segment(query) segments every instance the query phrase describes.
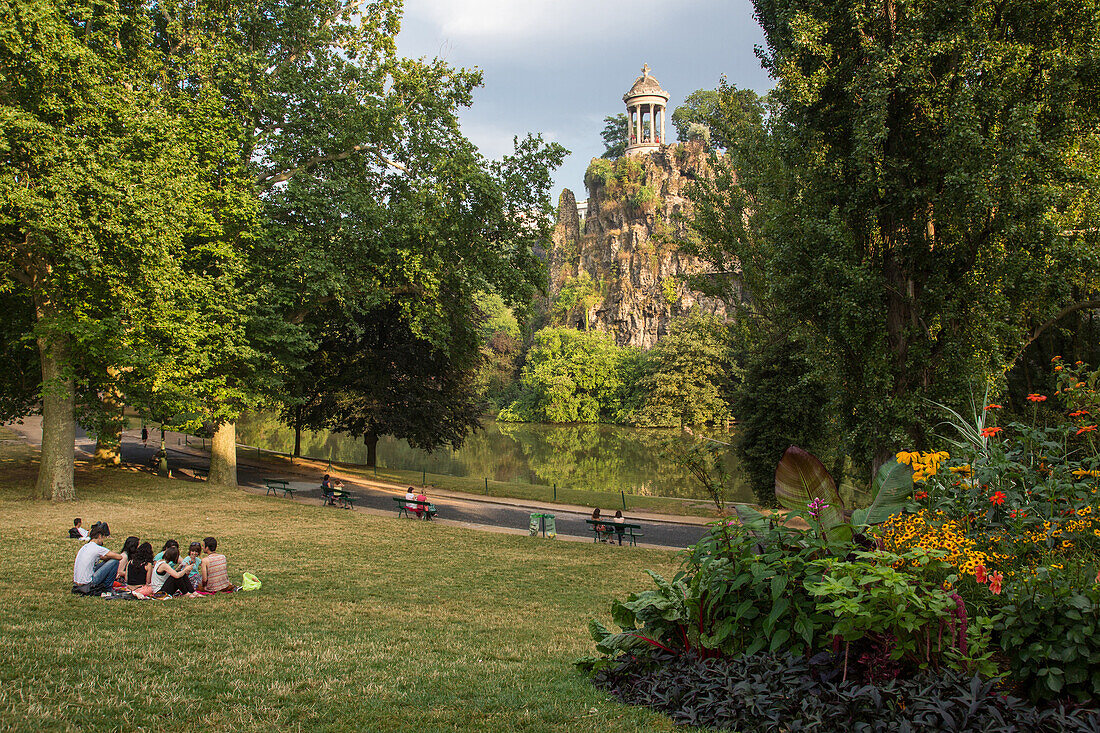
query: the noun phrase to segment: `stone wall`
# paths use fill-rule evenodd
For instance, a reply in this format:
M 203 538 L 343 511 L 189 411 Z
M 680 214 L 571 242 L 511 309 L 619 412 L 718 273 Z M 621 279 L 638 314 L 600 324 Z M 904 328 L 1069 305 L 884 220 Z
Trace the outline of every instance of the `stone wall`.
M 593 329 L 611 332 L 618 344 L 651 348 L 667 331 L 671 320 L 696 308 L 725 317 L 725 303 L 693 292 L 684 284 L 683 277 L 707 271 L 708 265 L 678 251 L 677 243 L 689 234 L 678 214 L 690 214 L 690 203 L 684 195 L 689 181 L 709 174 L 706 151 L 698 144 L 662 146 L 659 151 L 610 162 L 595 158 L 587 176 L 588 210 L 583 223 L 579 220 L 574 193 L 565 188 L 559 199 L 558 221 L 553 233 L 549 259 L 551 299 L 569 279 L 587 273 L 600 287 L 600 301 L 589 309 L 588 319 Z M 584 329 L 584 313 L 570 313 L 568 325 Z

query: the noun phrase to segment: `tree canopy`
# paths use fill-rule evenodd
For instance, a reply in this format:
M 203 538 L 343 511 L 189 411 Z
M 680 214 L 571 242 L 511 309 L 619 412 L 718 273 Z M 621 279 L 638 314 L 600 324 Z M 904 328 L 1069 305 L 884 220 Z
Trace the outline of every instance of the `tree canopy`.
M 1086 2 L 918 4 L 893 0 L 871 6 L 852 1 L 754 0 L 765 38 L 764 64 L 777 83 L 761 133 L 735 142 L 712 182 L 701 182 L 693 193 L 700 253 L 724 272 L 738 272 L 750 295 L 752 314 L 804 338 L 819 373 L 836 386 L 831 408 L 854 457 L 878 463 L 898 445 L 924 445 L 935 423 L 927 399 L 959 405 L 975 384 L 999 378 L 1036 325 L 1069 309 L 1086 307 L 1098 284 L 1096 222 L 1083 192 L 1095 189 L 1096 166 L 1081 152 L 1095 136 L 1097 93 L 1095 31 L 1100 25 L 1100 3 Z

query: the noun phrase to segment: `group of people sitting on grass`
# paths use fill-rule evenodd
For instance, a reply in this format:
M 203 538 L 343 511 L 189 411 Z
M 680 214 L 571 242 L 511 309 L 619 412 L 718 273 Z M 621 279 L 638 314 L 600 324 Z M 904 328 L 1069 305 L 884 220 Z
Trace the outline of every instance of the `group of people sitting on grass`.
M 417 517 L 431 520 L 437 513 L 435 505 L 429 502 L 423 489 L 416 493 L 414 487 L 409 486 L 404 498 L 406 502 L 405 506 L 407 511 L 415 513 Z
M 624 531 L 624 527 L 616 527 L 615 524 L 622 524 L 626 521 L 621 510 L 617 510 L 614 515 L 609 524 L 599 524 L 595 525 L 595 529 L 601 542 L 611 543 L 613 535 L 618 537 L 618 545 L 622 545 Z M 601 511 L 598 507 L 593 510 L 591 520 L 602 520 Z
M 216 552 L 218 543 L 215 537 L 207 537 L 201 542 L 190 542 L 186 556 L 182 556 L 179 543 L 172 539 L 165 542 L 162 551 L 154 555 L 151 544 L 133 536 L 127 538 L 117 554 L 102 544 L 110 534 L 108 524 L 101 522 L 94 524 L 84 537 L 81 533 L 81 519 L 75 519 L 74 524 L 75 536 L 85 540 L 74 561 L 72 592 L 85 595 L 115 594 L 135 598 L 165 598 L 181 595 L 194 597 L 222 592 L 233 592 L 237 588 L 229 581 L 225 556 Z

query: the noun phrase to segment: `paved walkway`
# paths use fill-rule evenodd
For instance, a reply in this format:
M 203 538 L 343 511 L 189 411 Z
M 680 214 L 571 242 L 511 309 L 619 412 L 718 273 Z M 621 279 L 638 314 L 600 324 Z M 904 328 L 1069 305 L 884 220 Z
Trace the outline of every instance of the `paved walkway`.
M 582 507 L 517 499 L 473 495 L 433 488 L 428 495 L 440 512 L 435 521 L 490 531 L 527 534 L 531 512 L 550 513 L 555 516 L 559 540 L 592 542 L 592 533 L 584 520 L 590 518 L 591 510 Z M 295 501 L 321 504 L 319 483 L 327 465 L 322 461 L 295 459 L 293 467 L 266 462 L 238 449 L 238 481 L 242 489 L 255 493 L 265 494 L 264 482 L 268 479 L 284 479 L 297 491 Z M 683 548 L 699 540 L 705 533 L 707 520 L 699 517 L 678 517 L 630 512 L 627 521 L 643 525 L 641 546 Z M 335 468 L 329 473 L 343 480 L 345 489 L 355 496 L 356 511 L 392 516 L 398 514 L 394 496 L 404 496 L 405 487 L 344 474 Z M 164 436 L 173 478 L 194 481 L 196 468 L 201 473 L 209 467 L 209 455 L 197 446 L 187 445 L 183 434 L 168 432 Z M 160 431 L 151 429 L 148 444 L 142 446 L 139 429 L 126 431 L 123 436 L 122 457 L 124 462 L 147 466 L 160 442 Z M 41 443 L 41 418 L 27 418 L 22 425 L 8 425 L 34 446 Z M 94 441 L 79 430 L 76 445 L 78 457 L 90 458 L 94 450 Z M 271 501 L 290 501 L 280 496 Z

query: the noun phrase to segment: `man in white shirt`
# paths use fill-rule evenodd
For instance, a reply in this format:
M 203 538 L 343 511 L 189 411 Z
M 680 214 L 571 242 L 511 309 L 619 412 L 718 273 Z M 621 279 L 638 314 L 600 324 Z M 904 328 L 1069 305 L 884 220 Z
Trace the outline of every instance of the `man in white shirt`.
M 73 586 L 73 593 L 95 593 L 110 590 L 117 572 L 118 565 L 122 556 L 105 548 L 101 544 L 106 533 L 103 527 L 98 524 L 93 526 L 89 534 L 89 540 L 78 552 L 74 563 Z M 96 561 L 102 558 L 104 562 L 96 569 Z

